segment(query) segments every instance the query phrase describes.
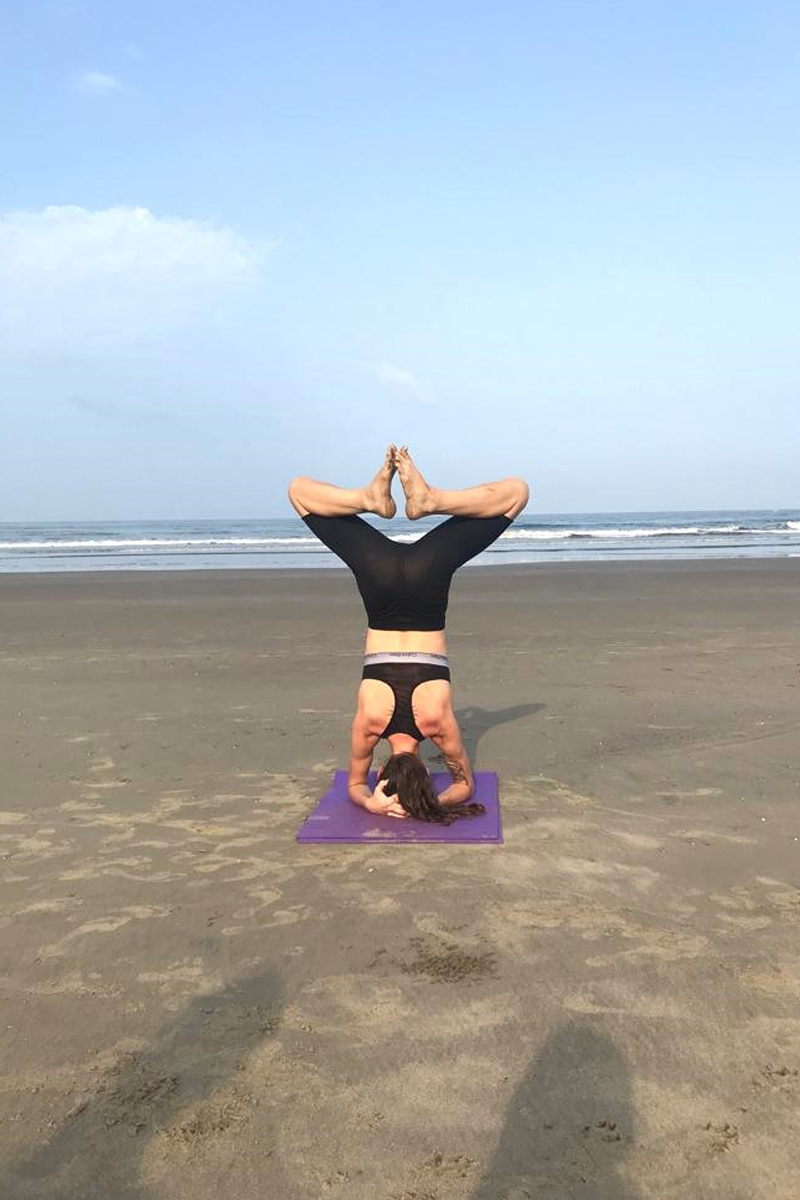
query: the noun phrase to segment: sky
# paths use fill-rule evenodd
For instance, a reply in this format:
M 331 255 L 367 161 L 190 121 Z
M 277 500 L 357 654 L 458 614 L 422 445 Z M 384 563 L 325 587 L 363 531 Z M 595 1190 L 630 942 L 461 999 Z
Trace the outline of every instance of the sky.
M 191 1 L 5 0 L 0 85 L 0 521 L 292 517 L 285 490 L 295 474 L 358 487 L 378 469 L 387 442 L 407 443 L 426 477 L 445 488 L 521 474 L 532 487 L 528 513 L 799 507 L 800 480 L 800 6 L 727 0 L 550 0 L 407 0 L 403 3 Z

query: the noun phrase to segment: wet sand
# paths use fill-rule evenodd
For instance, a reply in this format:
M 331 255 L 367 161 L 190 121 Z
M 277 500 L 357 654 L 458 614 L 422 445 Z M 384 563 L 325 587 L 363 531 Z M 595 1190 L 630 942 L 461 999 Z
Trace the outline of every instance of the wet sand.
M 351 577 L 343 570 L 0 575 L 0 812 L 2 908 L 0 918 L 0 1194 L 4 1200 L 218 1200 L 317 1200 L 797 1200 L 800 1178 L 800 560 L 464 568 L 453 583 L 447 628 L 456 708 L 474 766 L 499 772 L 505 846 L 298 846 L 293 834 L 346 756 L 363 643 L 363 613 Z

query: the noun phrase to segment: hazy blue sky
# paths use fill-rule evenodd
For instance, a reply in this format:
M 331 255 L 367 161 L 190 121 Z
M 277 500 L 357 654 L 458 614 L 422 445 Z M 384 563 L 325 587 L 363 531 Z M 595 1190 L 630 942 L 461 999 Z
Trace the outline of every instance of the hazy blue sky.
M 424 471 L 446 487 L 520 473 L 532 482 L 531 517 L 538 511 L 798 506 L 800 497 L 800 8 L 797 4 L 711 0 L 554 2 L 449 0 L 249 2 L 6 0 L 0 112 L 0 520 L 288 515 L 285 486 L 299 472 L 353 485 L 375 471 L 387 440 L 407 441 Z

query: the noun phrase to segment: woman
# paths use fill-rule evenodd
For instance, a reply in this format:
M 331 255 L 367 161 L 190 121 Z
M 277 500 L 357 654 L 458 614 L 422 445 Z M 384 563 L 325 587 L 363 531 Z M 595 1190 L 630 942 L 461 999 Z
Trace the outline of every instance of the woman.
M 482 811 L 482 806 L 467 804 L 473 793 L 473 775 L 453 710 L 445 634 L 445 617 L 452 573 L 495 541 L 528 503 L 529 486 L 517 476 L 451 492 L 430 487 L 414 464 L 406 446 L 389 445 L 383 465 L 365 489 L 346 489 L 305 477 L 296 477 L 289 486 L 289 500 L 310 530 L 352 569 L 368 616 L 363 673 L 352 728 L 348 791 L 350 799 L 373 813 L 401 818 L 410 815 L 443 823 Z M 411 520 L 434 514 L 450 516 L 412 544 L 395 542 L 357 515 L 368 511 L 389 519 L 397 512 L 390 485 L 397 471 L 406 497 L 406 516 Z M 419 743 L 427 737 L 439 747 L 453 781 L 437 798 L 427 771 L 418 755 Z M 375 746 L 382 737 L 388 740 L 392 751 L 373 793 L 367 783 Z

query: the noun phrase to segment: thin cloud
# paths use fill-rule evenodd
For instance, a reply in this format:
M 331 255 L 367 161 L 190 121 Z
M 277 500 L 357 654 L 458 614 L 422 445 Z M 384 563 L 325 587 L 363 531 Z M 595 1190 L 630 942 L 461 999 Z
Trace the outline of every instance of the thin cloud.
M 188 219 L 157 217 L 146 208 L 120 207 L 94 211 L 75 206 L 51 206 L 43 210 L 0 213 L 0 345 L 18 351 L 96 350 L 164 337 L 181 328 L 205 326 L 261 277 L 259 267 L 272 245 L 243 235 L 231 228 Z
M 91 71 L 86 71 L 81 74 L 78 80 L 78 86 L 81 91 L 96 95 L 105 95 L 111 92 L 122 90 L 122 85 L 119 79 L 113 75 L 107 73 Z
M 388 362 L 383 361 L 375 369 L 375 375 L 378 381 L 394 392 L 396 395 L 422 403 L 431 403 L 430 397 L 418 378 L 412 372 Z

